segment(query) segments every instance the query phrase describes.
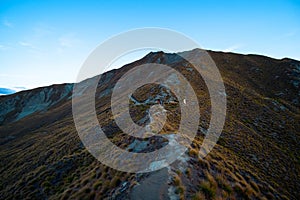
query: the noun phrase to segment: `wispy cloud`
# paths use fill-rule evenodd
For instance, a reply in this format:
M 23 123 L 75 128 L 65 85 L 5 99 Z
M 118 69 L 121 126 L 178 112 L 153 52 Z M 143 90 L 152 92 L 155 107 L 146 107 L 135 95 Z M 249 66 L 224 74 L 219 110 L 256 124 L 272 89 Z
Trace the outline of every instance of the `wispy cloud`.
M 232 52 L 242 47 L 242 45 L 240 44 L 236 44 L 231 46 L 230 46 L 222 51 L 226 52 Z
M 3 51 L 8 49 L 8 47 L 4 45 L 0 44 L 0 50 L 2 50 Z
M 296 29 L 295 31 L 288 32 L 282 36 L 285 38 L 290 37 L 291 37 L 295 36 L 297 33 Z
M 48 25 L 43 23 L 40 23 L 36 25 L 33 29 L 33 37 L 37 39 L 44 38 L 49 36 L 53 34 L 54 32 L 54 28 Z
M 19 44 L 20 46 L 27 47 L 34 49 L 36 49 L 36 47 L 32 44 L 28 42 L 20 41 Z
M 19 90 L 24 90 L 28 88 L 21 86 L 17 86 L 13 88 Z
M 297 30 L 291 30 L 293 31 L 286 32 L 276 37 L 278 38 L 275 39 L 279 40 L 286 39 L 291 39 L 291 38 L 296 36 L 298 34 L 299 30 L 300 29 L 295 29 Z
M 80 43 L 80 41 L 77 37 L 76 38 L 74 34 L 67 34 L 65 35 L 64 35 L 60 37 L 59 36 L 58 42 L 59 40 L 59 45 L 64 48 L 67 47 L 73 47 Z
M 52 28 L 44 24 L 37 24 L 33 29 L 32 27 L 31 33 L 30 35 L 26 35 L 19 41 L 18 42 L 19 47 L 26 48 L 29 52 L 40 55 L 43 51 L 45 46 L 45 44 L 52 44 L 47 41 L 51 41 L 51 34 L 53 34 L 53 32 Z
M 19 41 L 18 44 L 21 50 L 24 52 L 28 53 L 28 55 L 33 56 L 34 59 L 39 59 L 46 58 L 44 57 L 48 55 L 47 54 L 45 50 L 38 42 L 29 40 L 24 40 L 26 41 Z
M 6 19 L 3 20 L 3 25 L 7 27 L 12 28 L 13 26 L 13 24 Z

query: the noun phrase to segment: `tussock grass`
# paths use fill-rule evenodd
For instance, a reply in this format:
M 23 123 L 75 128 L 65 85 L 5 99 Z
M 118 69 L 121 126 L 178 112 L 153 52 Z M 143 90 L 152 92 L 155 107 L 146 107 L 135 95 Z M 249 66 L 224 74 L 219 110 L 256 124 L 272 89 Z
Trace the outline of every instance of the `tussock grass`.
M 216 195 L 216 189 L 213 187 L 212 187 L 210 182 L 206 181 L 205 181 L 201 183 L 200 186 L 200 191 L 202 191 L 206 198 L 210 199 L 214 199 Z

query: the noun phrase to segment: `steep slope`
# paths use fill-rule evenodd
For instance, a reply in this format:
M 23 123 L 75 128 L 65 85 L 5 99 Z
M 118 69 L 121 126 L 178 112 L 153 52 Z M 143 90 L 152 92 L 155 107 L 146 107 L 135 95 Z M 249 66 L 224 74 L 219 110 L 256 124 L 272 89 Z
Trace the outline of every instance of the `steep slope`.
M 117 80 L 130 69 L 143 63 L 157 63 L 166 64 L 177 70 L 187 78 L 195 90 L 199 101 L 201 116 L 198 134 L 188 151 L 167 169 L 145 174 L 134 174 L 119 172 L 103 165 L 90 155 L 81 143 L 74 126 L 71 109 L 72 85 L 57 85 L 18 93 L 0 98 L 1 109 L 0 114 L 0 152 L 1 166 L 0 199 L 19 199 L 28 198 L 39 199 L 76 198 L 117 199 L 140 198 L 186 199 L 299 199 L 300 182 L 299 107 L 299 92 L 300 62 L 289 59 L 278 60 L 262 56 L 216 52 L 208 51 L 216 63 L 224 80 L 228 104 L 225 126 L 221 136 L 213 151 L 203 160 L 196 157 L 208 127 L 210 116 L 210 103 L 207 89 L 201 77 L 197 76 L 190 64 L 175 54 L 166 54 L 162 52 L 151 53 L 140 60 L 127 65 L 120 69 L 105 73 L 100 80 L 96 95 L 96 108 L 99 122 L 112 142 L 128 151 L 141 152 L 148 152 L 166 145 L 169 140 L 162 137 L 155 137 L 148 140 L 141 140 L 123 134 L 114 121 L 110 107 L 111 92 Z M 171 136 L 178 129 L 179 109 L 174 95 L 161 86 L 149 84 L 137 90 L 130 101 L 130 114 L 135 122 L 142 125 L 149 124 L 148 110 L 158 97 L 163 97 L 165 108 L 169 111 L 167 123 L 163 129 L 162 134 Z M 198 49 L 184 53 L 194 56 Z M 88 86 L 81 89 L 88 90 Z

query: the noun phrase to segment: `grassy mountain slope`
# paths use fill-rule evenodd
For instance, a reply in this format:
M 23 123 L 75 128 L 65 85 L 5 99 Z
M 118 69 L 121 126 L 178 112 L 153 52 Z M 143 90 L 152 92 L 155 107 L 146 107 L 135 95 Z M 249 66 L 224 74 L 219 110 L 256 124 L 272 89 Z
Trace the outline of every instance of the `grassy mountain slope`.
M 258 55 L 245 55 L 208 51 L 219 69 L 225 84 L 228 105 L 225 126 L 221 136 L 212 152 L 203 160 L 198 158 L 197 154 L 209 124 L 210 114 L 210 103 L 207 89 L 201 77 L 197 76 L 186 61 L 162 52 L 151 53 L 140 60 L 127 65 L 120 69 L 107 72 L 102 76 L 96 95 L 96 108 L 99 121 L 108 137 L 119 147 L 138 152 L 147 152 L 165 145 L 166 141 L 158 137 L 147 140 L 138 140 L 122 133 L 113 120 L 110 105 L 111 89 L 119 78 L 130 69 L 143 63 L 156 63 L 167 64 L 185 75 L 195 90 L 199 101 L 201 116 L 198 133 L 189 150 L 176 162 L 166 170 L 144 174 L 133 174 L 116 171 L 102 164 L 89 154 L 79 139 L 73 122 L 71 106 L 72 85 L 55 85 L 0 97 L 1 110 L 0 115 L 0 156 L 1 162 L 0 199 L 55 199 L 59 198 L 98 199 L 119 199 L 138 198 L 142 195 L 152 195 L 164 199 L 172 198 L 179 199 L 300 199 L 300 181 L 300 127 L 299 92 L 300 62 L 289 59 L 278 60 Z M 168 103 L 167 98 L 164 105 L 170 113 L 162 134 L 170 134 L 177 131 L 179 105 Z M 165 88 L 154 85 L 145 85 L 133 94 L 134 98 L 141 102 L 166 92 Z M 134 121 L 143 125 L 147 122 L 147 110 L 153 102 L 137 105 L 131 100 L 130 113 Z M 188 52 L 192 56 L 196 50 Z M 161 191 L 153 194 L 155 190 Z

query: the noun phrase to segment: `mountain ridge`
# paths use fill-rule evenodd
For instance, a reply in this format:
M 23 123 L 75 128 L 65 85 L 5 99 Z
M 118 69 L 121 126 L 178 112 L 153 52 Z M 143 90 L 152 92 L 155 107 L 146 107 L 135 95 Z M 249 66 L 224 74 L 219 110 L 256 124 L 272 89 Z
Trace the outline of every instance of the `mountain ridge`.
M 244 53 L 228 52 L 213 50 L 204 50 L 208 52 L 208 53 L 212 53 L 229 54 L 242 56 L 246 56 L 263 57 L 269 59 L 280 61 L 283 61 L 300 62 L 300 60 L 299 60 L 292 58 L 287 57 L 279 58 L 275 58 L 271 56 L 266 56 L 262 54 L 248 53 Z M 48 85 L 35 87 L 35 88 L 16 91 L 14 93 L 1 96 L 0 97 L 0 98 L 6 96 L 13 95 L 21 92 L 34 90 L 39 88 L 52 87 L 56 85 L 73 84 L 75 83 L 70 83 L 64 82 L 66 83 L 56 83 Z M 151 51 L 143 57 L 135 61 L 133 61 L 130 63 L 123 65 L 121 68 L 127 65 L 129 65 L 148 56 L 149 54 L 154 53 L 164 52 L 163 51 L 159 51 L 153 52 Z M 113 71 L 119 69 L 118 67 L 117 69 L 113 69 L 106 72 Z M 188 49 L 187 51 L 179 52 L 178 53 L 188 52 Z M 86 78 L 88 79 L 92 78 L 91 76 L 90 78 Z M 3 88 L 6 89 L 10 89 L 8 88 Z M 168 54 L 168 53 L 164 53 L 166 54 Z M 105 71 L 104 73 L 106 73 Z

